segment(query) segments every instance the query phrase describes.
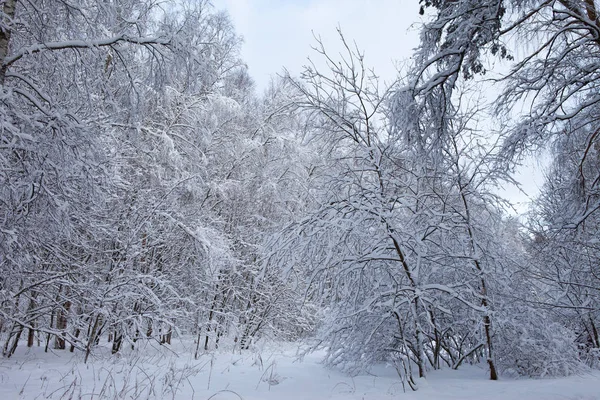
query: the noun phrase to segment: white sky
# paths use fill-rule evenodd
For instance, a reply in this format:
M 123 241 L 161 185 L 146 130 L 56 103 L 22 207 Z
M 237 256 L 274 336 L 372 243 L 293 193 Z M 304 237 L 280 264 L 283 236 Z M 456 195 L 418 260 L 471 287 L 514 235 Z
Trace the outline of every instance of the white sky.
M 359 48 L 365 51 L 365 59 L 366 65 L 374 68 L 377 74 L 387 82 L 396 78 L 395 61 L 410 57 L 412 50 L 418 43 L 418 35 L 416 26 L 411 29 L 411 25 L 419 20 L 417 0 L 212 0 L 215 7 L 220 10 L 225 9 L 232 18 L 236 31 L 245 39 L 242 48 L 242 57 L 249 66 L 249 71 L 257 85 L 259 92 L 267 87 L 271 75 L 280 73 L 285 66 L 293 75 L 299 73 L 309 57 L 317 58 L 310 46 L 316 44 L 312 34 L 320 35 L 328 48 L 339 52 L 339 43 L 335 27 L 340 26 L 347 40 L 356 42 Z
M 413 50 L 418 44 L 418 30 L 421 19 L 418 13 L 418 0 L 212 0 L 216 9 L 227 11 L 232 19 L 237 33 L 243 37 L 242 57 L 249 67 L 249 72 L 255 81 L 259 93 L 267 87 L 271 76 L 282 72 L 284 66 L 294 75 L 300 72 L 309 55 L 316 61 L 318 57 L 311 48 L 315 43 L 313 33 L 321 37 L 330 54 L 336 54 L 342 49 L 337 36 L 336 27 L 341 28 L 347 41 L 354 41 L 365 54 L 365 65 L 373 69 L 387 83 L 397 78 L 397 65 L 411 56 Z M 516 179 L 522 184 L 522 189 L 530 195 L 536 195 L 543 181 L 540 165 L 533 158 L 517 171 Z M 514 187 L 505 187 L 501 194 L 511 200 L 520 212 L 526 211 L 529 198 Z

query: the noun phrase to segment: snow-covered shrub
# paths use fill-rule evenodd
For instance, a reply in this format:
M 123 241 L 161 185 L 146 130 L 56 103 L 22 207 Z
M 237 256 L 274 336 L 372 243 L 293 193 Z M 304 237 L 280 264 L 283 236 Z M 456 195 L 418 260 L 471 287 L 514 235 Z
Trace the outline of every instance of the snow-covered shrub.
M 535 310 L 528 306 L 521 309 L 516 308 L 509 311 L 513 314 L 508 318 L 502 319 L 496 330 L 500 333 L 496 339 L 497 365 L 501 372 L 507 375 L 533 377 L 540 377 L 569 375 L 582 370 L 584 366 L 579 360 L 579 353 L 575 338 L 575 333 L 558 322 L 554 322 L 550 316 L 542 310 Z

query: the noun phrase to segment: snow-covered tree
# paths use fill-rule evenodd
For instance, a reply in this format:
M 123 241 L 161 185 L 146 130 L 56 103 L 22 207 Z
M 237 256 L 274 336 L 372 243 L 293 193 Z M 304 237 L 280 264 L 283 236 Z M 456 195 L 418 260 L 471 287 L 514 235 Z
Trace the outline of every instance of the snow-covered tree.
M 294 320 L 283 311 L 300 303 L 276 271 L 262 274 L 262 241 L 273 226 L 301 204 L 278 198 L 282 187 L 299 192 L 293 175 L 303 168 L 287 164 L 297 150 L 293 114 L 286 111 L 287 96 L 276 96 L 260 105 L 253 92 L 253 85 L 239 56 L 239 41 L 226 14 L 214 12 L 208 1 L 158 3 L 139 0 L 111 3 L 90 0 L 76 5 L 57 1 L 3 3 L 3 39 L 1 170 L 0 266 L 2 270 L 0 331 L 4 334 L 4 355 L 12 355 L 26 330 L 30 345 L 43 334 L 47 346 L 81 348 L 89 355 L 101 336 L 108 336 L 116 353 L 125 344 L 148 339 L 169 342 L 174 331 L 194 332 L 206 348 L 217 344 L 222 335 L 239 335 L 244 348 L 263 331 L 286 331 L 282 321 Z
M 383 360 L 393 361 L 412 387 L 416 386 L 411 373 L 414 364 L 422 378 L 428 368 L 440 368 L 442 363 L 457 369 L 464 361 L 488 360 L 492 380 L 497 376 L 493 360 L 492 299 L 496 289 L 497 271 L 503 269 L 506 249 L 496 243 L 493 236 L 502 230 L 503 222 L 498 199 L 489 188 L 508 176 L 495 166 L 495 155 L 473 129 L 470 114 L 462 114 L 449 104 L 446 111 L 412 93 L 409 85 L 381 88 L 375 75 L 365 67 L 363 56 L 342 39 L 347 51 L 340 61 L 332 59 L 321 45 L 318 50 L 330 69 L 324 72 L 313 65 L 305 70 L 300 81 L 293 81 L 305 98 L 298 104 L 310 115 L 312 140 L 319 144 L 324 159 L 319 178 L 321 187 L 316 210 L 286 229 L 280 241 L 282 262 L 308 276 L 311 287 L 309 297 L 321 299 L 327 309 L 322 335 L 328 346 L 328 363 L 353 371 Z

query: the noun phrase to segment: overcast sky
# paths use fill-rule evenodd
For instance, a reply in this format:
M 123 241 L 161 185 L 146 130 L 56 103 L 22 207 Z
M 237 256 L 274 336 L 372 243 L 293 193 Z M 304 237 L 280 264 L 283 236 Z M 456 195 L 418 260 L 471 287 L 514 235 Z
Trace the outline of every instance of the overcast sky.
M 311 48 L 315 43 L 314 35 L 320 36 L 332 55 L 339 53 L 341 48 L 335 28 L 340 27 L 348 41 L 355 41 L 359 49 L 364 50 L 366 66 L 372 68 L 387 83 L 397 78 L 397 66 L 410 57 L 418 42 L 418 28 L 422 20 L 418 14 L 418 0 L 212 0 L 218 10 L 226 10 L 233 21 L 237 33 L 243 37 L 242 57 L 248 65 L 250 74 L 255 81 L 259 93 L 266 88 L 272 75 L 280 73 L 285 66 L 292 74 L 298 74 L 307 62 L 307 57 L 318 58 Z M 516 179 L 521 182 L 525 191 L 531 195 L 536 195 L 542 182 L 541 166 L 532 157 L 523 168 L 519 169 Z M 520 212 L 525 211 L 529 199 L 515 187 L 506 187 L 502 194 L 516 204 Z
M 377 74 L 388 82 L 396 78 L 396 62 L 410 57 L 412 50 L 418 43 L 417 27 L 412 25 L 419 21 L 418 1 L 414 0 L 220 0 L 213 0 L 215 8 L 226 10 L 233 20 L 236 30 L 244 39 L 242 50 L 242 56 L 249 66 L 249 72 L 256 82 L 258 91 L 262 91 L 268 84 L 271 75 L 280 73 L 284 66 L 293 73 L 299 73 L 308 56 L 315 58 L 311 46 L 316 44 L 312 34 L 320 35 L 327 47 L 337 53 L 340 49 L 335 27 L 340 26 L 347 40 L 355 40 L 359 48 L 365 52 L 366 65 L 374 68 Z

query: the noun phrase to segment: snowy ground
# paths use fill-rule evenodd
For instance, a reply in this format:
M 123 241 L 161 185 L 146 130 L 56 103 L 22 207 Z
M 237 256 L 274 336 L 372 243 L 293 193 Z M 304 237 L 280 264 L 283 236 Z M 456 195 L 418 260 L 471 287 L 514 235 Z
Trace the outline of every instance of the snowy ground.
M 310 354 L 301 362 L 296 359 L 293 346 L 242 354 L 220 353 L 214 356 L 206 355 L 196 361 L 190 355 L 193 351 L 179 342 L 170 349 L 163 347 L 150 347 L 118 357 L 112 357 L 108 353 L 99 355 L 87 364 L 83 364 L 81 356 L 65 352 L 45 353 L 39 348 L 27 349 L 22 347 L 12 359 L 0 359 L 0 400 L 19 399 L 147 399 L 248 400 L 316 400 L 320 399 L 377 400 L 398 399 L 402 400 L 515 399 L 556 400 L 587 400 L 600 399 L 600 373 L 557 379 L 487 381 L 485 370 L 475 367 L 466 367 L 459 371 L 432 371 L 426 381 L 419 381 L 420 389 L 416 392 L 403 392 L 394 368 L 383 366 L 376 368 L 371 375 L 352 377 L 324 368 L 320 363 L 323 354 Z

